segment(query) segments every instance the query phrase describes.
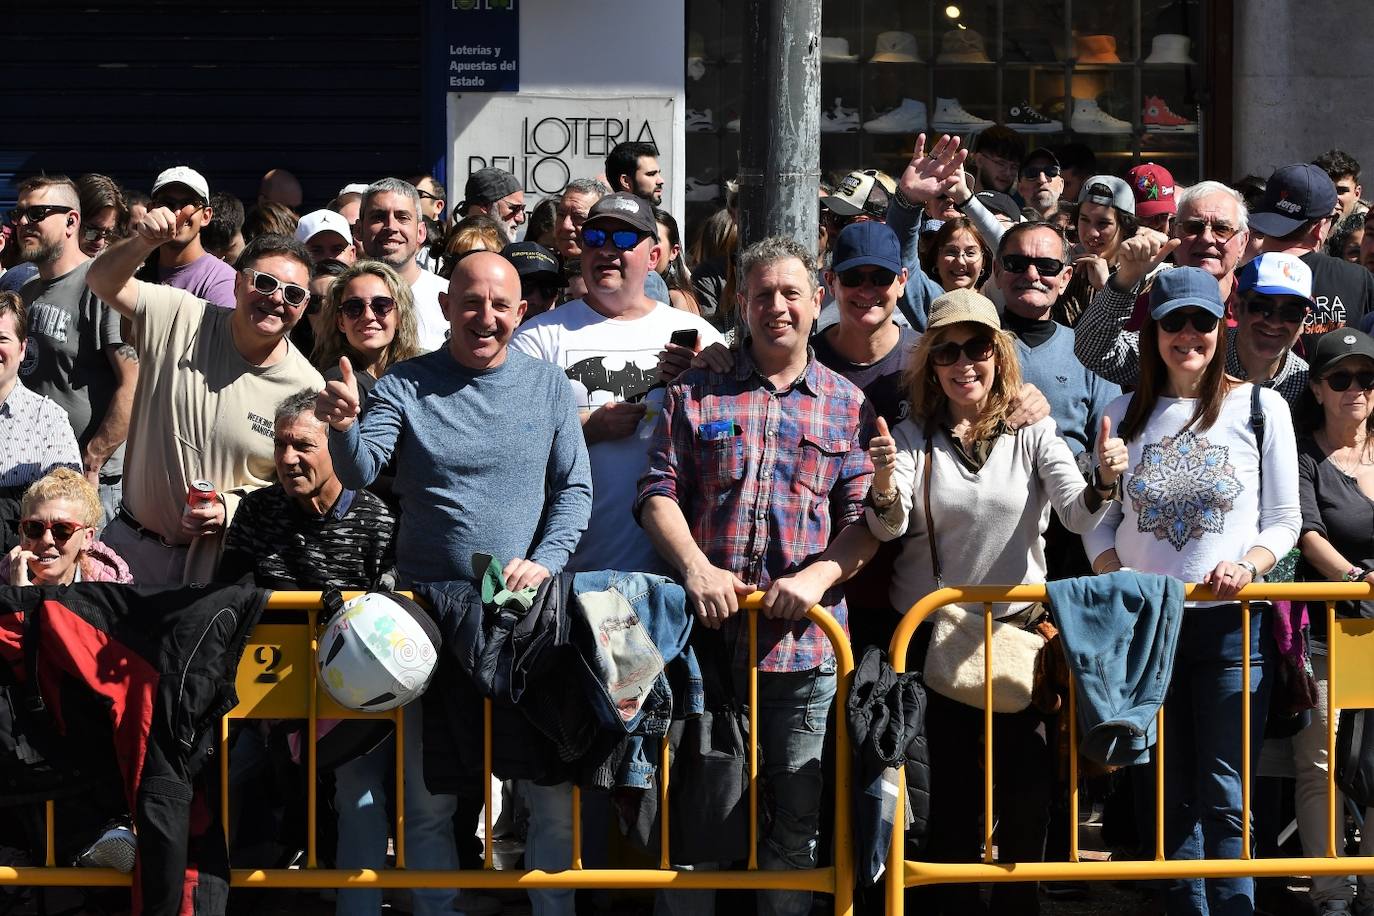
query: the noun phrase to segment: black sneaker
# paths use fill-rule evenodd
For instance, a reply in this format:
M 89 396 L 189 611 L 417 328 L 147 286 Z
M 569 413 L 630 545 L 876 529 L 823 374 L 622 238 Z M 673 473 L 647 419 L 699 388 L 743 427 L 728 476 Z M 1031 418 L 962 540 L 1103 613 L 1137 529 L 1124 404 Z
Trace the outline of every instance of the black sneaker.
M 1007 126 L 1019 132 L 1026 133 L 1051 133 L 1063 131 L 1063 125 L 1061 121 L 1050 119 L 1040 112 L 1026 100 L 1010 106 Z

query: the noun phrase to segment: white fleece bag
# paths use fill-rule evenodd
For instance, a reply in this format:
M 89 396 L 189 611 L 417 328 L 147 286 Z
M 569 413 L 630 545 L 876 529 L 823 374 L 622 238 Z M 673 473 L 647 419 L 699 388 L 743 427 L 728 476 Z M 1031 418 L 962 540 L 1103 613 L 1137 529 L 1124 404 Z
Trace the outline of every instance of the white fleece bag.
M 946 605 L 932 613 L 933 631 L 926 657 L 923 674 L 925 685 L 945 697 L 979 709 L 984 709 L 985 690 L 984 620 L 982 614 L 968 611 L 956 605 Z M 993 711 L 997 713 L 1015 713 L 1026 709 L 1031 703 L 1037 657 L 1046 642 L 1038 633 L 1021 629 L 1013 625 L 994 621 L 992 627 Z

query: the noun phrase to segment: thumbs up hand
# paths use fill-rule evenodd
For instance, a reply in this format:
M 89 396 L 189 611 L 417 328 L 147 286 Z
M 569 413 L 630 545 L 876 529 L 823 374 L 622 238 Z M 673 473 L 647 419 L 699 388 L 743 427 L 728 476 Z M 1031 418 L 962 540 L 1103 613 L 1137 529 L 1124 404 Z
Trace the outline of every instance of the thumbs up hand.
M 892 476 L 895 464 L 896 443 L 891 436 L 887 422 L 880 415 L 876 422 L 876 435 L 870 441 L 868 449 L 870 460 L 875 470 L 872 488 L 878 492 L 886 492 L 892 490 Z
M 1108 487 L 1114 486 L 1126 469 L 1128 462 L 1128 450 L 1125 441 L 1111 435 L 1112 424 L 1109 416 L 1103 415 L 1101 422 L 1097 443 L 1098 482 Z
M 360 398 L 357 382 L 350 362 L 347 357 L 341 357 L 339 363 L 341 379 L 328 382 L 316 397 L 315 416 L 340 432 L 347 430 L 356 420 L 360 412 Z

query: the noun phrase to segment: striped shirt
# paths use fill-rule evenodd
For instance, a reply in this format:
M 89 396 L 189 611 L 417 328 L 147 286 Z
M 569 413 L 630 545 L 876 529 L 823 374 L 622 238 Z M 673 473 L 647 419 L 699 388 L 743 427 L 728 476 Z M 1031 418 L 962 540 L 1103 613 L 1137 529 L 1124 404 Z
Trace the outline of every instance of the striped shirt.
M 78 472 L 82 471 L 81 455 L 66 412 L 55 401 L 30 391 L 16 378 L 13 389 L 0 406 L 0 489 L 22 489 L 58 466 L 67 466 Z
M 863 502 L 873 476 L 863 437 L 875 420 L 860 390 L 812 357 L 802 375 L 790 386 L 777 390 L 758 373 L 746 346 L 737 353 L 735 369 L 728 376 L 694 369 L 667 390 L 647 472 L 640 481 L 636 512 L 653 496 L 665 496 L 679 503 L 696 543 L 714 566 L 733 572 L 743 581 L 766 591 L 773 580 L 793 573 L 819 556 L 842 528 L 863 518 Z M 825 633 L 807 620 L 790 621 L 759 618 L 760 671 L 782 672 L 812 670 L 834 655 Z M 848 620 L 841 587 L 829 590 L 820 602 L 844 626 Z M 743 666 L 748 644 L 743 636 L 736 640 L 736 663 Z M 737 628 L 740 615 L 730 621 Z

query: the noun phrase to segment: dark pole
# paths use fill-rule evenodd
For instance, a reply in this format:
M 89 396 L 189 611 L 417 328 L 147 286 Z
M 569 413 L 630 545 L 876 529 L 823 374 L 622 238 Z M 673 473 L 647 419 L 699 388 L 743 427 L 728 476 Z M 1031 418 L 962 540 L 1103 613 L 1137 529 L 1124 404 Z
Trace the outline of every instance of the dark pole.
M 793 238 L 814 251 L 818 233 L 818 215 L 821 0 L 748 0 L 744 5 L 744 98 L 741 121 L 739 184 L 739 210 L 741 247 L 775 234 Z

